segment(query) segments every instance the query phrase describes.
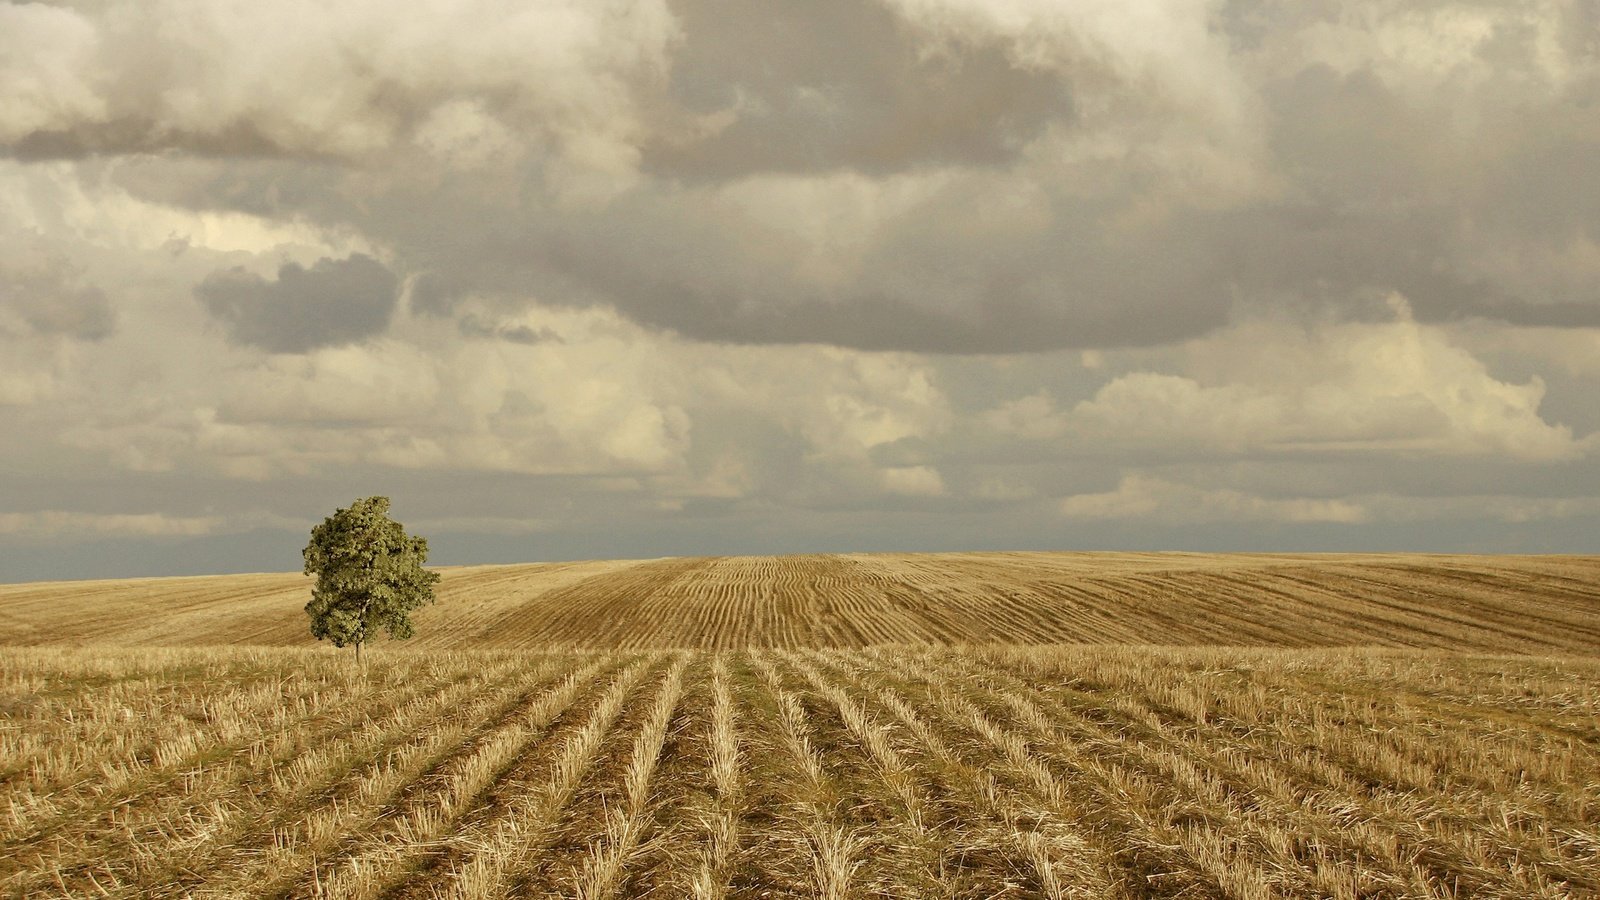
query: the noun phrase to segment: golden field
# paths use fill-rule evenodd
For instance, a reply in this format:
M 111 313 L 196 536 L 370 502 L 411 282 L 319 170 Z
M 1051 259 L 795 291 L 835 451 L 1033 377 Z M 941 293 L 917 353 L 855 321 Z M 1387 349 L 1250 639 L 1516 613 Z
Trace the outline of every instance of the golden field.
M 1600 561 L 1592 558 L 1074 554 L 943 554 L 691 559 L 446 569 L 438 604 L 419 616 L 415 641 L 377 644 L 362 669 L 347 650 L 305 645 L 306 578 L 278 575 L 0 586 L 0 891 L 9 896 L 217 897 L 1254 898 L 1600 897 Z
M 1370 555 L 1260 555 L 1077 553 L 963 553 L 684 558 L 444 568 L 438 603 L 416 613 L 417 636 L 405 646 L 417 649 L 504 649 L 561 646 L 600 649 L 852 648 L 891 643 L 954 645 L 972 644 L 1131 643 L 1296 647 L 1361 645 L 1497 652 L 1588 652 L 1600 646 L 1600 558 Z M 311 581 L 295 573 L 0 585 L 0 645 L 313 645 L 303 612 Z

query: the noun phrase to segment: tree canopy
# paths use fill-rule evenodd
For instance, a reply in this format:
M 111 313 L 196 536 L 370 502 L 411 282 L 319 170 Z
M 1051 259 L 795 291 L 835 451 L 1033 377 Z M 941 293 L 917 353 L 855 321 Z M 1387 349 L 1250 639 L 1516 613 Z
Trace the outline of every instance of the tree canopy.
M 433 588 L 440 575 L 422 568 L 427 556 L 426 538 L 407 535 L 401 524 L 389 518 L 390 498 L 377 496 L 360 499 L 334 513 L 313 529 L 310 540 L 303 552 L 305 574 L 317 577 L 311 601 L 306 605 L 312 635 L 341 647 L 354 644 L 358 660 L 361 646 L 382 630 L 394 638 L 406 639 L 415 632 L 409 614 L 421 605 L 435 601 Z

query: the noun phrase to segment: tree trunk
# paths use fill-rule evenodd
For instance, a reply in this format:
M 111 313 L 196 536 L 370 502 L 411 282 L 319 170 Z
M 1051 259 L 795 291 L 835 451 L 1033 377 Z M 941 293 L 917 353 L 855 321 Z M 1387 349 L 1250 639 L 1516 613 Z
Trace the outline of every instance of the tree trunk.
M 358 626 L 355 637 L 356 659 L 358 667 L 361 665 L 361 648 L 365 638 L 366 623 L 365 618 L 367 610 L 370 605 L 371 600 L 369 596 L 362 604 Z

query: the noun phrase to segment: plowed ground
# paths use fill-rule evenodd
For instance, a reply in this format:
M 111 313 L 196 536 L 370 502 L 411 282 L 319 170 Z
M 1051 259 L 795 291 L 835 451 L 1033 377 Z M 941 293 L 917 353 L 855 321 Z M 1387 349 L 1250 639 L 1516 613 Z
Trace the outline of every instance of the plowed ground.
M 1596 897 L 1600 883 L 1600 664 L 1592 660 L 1465 656 L 1409 651 L 1071 649 L 421 653 L 374 652 L 364 677 L 343 656 L 306 650 L 0 651 L 6 721 L 0 804 L 0 885 L 10 896 L 441 897 Z
M 0 586 L 0 897 L 681 898 L 1600 898 L 1600 561 L 1594 558 L 1328 557 L 1070 554 L 954 554 L 621 561 L 450 570 L 411 643 L 376 643 L 358 668 L 350 651 L 306 644 L 305 578 L 274 575 Z
M 961 554 L 695 558 L 474 567 L 443 570 L 438 603 L 417 613 L 416 649 L 528 648 L 554 645 L 598 649 L 852 648 L 884 644 L 1140 643 L 1295 647 L 1369 645 L 1495 652 L 1589 652 L 1600 645 L 1600 557 L 1296 556 L 1165 554 L 971 553 Z M 0 585 L 0 645 L 312 645 L 302 608 L 309 597 L 309 580 L 297 574 Z

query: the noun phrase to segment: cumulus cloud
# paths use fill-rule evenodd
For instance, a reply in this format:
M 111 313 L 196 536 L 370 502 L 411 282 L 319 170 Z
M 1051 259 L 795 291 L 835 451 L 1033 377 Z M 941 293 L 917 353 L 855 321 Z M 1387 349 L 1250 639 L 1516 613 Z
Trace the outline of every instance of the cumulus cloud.
M 1279 323 L 1249 323 L 1189 346 L 1186 364 L 1195 374 L 1134 371 L 1114 378 L 1090 397 L 1063 411 L 1046 395 L 1034 394 L 1009 401 L 985 414 L 988 425 L 1021 438 L 1188 454 L 1367 454 L 1443 456 L 1488 456 L 1534 462 L 1570 459 L 1583 455 L 1586 445 L 1568 426 L 1546 422 L 1538 411 L 1546 388 L 1537 376 L 1522 385 L 1498 380 L 1476 357 L 1452 343 L 1440 329 L 1415 322 L 1401 299 L 1393 299 L 1397 319 L 1386 323 L 1348 323 L 1307 330 Z
M 1593 524 L 1581 486 L 1600 478 L 1599 390 L 1600 51 L 1592 2 L 1281 3 L 1144 0 L 1067 4 L 1019 0 L 553 2 L 517 9 L 493 0 L 405 4 L 152 0 L 146 3 L 0 3 L 0 494 L 32 498 L 15 509 L 83 509 L 82 492 L 133 491 L 114 509 L 153 509 L 151 497 L 242 497 L 301 518 L 331 490 L 398 483 L 427 495 L 418 515 L 461 532 L 556 535 L 580 519 L 605 536 L 634 534 L 630 550 L 693 552 L 692 535 L 757 536 L 779 550 L 806 516 L 824 532 L 892 511 L 907 540 L 1032 543 L 1137 529 L 1187 504 L 1235 534 L 1403 522 L 1407 504 L 1438 521 L 1530 534 L 1530 549 Z M 173 507 L 161 514 L 194 519 L 213 506 Z
M 775 491 L 822 498 L 941 494 L 944 488 L 935 469 L 882 455 L 905 442 L 934 439 L 953 425 L 953 415 L 929 365 L 915 357 L 796 347 L 770 350 L 698 343 L 654 334 L 611 312 L 543 309 L 498 324 L 548 337 L 540 341 L 486 340 L 422 317 L 401 317 L 386 337 L 351 345 L 241 360 L 212 371 L 180 398 L 156 398 L 116 415 L 82 416 L 63 435 L 75 448 L 112 455 L 118 466 L 135 471 L 209 471 L 252 480 L 305 476 L 335 466 L 370 466 L 431 473 L 475 471 L 547 476 L 649 478 L 662 495 L 734 498 Z M 478 304 L 464 314 L 489 322 L 489 307 Z
M 610 306 L 647 325 L 717 342 L 808 343 L 927 352 L 1008 352 L 1163 344 L 1221 328 L 1235 312 L 1291 304 L 1358 318 L 1387 291 L 1406 293 L 1423 322 L 1474 318 L 1571 328 L 1600 322 L 1594 237 L 1598 142 L 1588 112 L 1600 92 L 1600 63 L 1577 0 L 1491 8 L 1447 1 L 1418 10 L 1357 0 L 1312 7 L 1170 2 L 1060 4 L 950 0 L 810 4 L 803 14 L 770 6 L 551 4 L 508 17 L 497 4 L 413 5 L 399 19 L 380 3 L 322 11 L 168 0 L 133 8 L 7 7 L 19 51 L 1 140 L 18 153 L 183 151 L 121 167 L 115 176 L 150 197 L 204 208 L 261 212 L 366 234 L 404 271 L 432 273 L 418 307 L 447 311 L 463 297 L 497 293 L 512 302 Z M 182 19 L 206 39 L 175 43 L 159 23 Z M 38 46 L 73 65 L 27 63 Z M 262 154 L 312 156 L 322 163 L 261 159 Z
M 914 167 L 956 164 L 988 166 L 1010 163 L 1054 121 L 1074 114 L 1073 90 L 1051 73 L 1016 64 L 999 44 L 964 48 L 963 52 L 933 53 L 890 5 L 826 0 L 809 4 L 803 13 L 777 0 L 729 5 L 690 0 L 673 5 L 682 22 L 683 41 L 674 49 L 668 99 L 682 109 L 686 119 L 675 128 L 660 130 L 644 148 L 644 165 L 652 171 L 695 179 L 718 180 L 761 173 L 825 172 L 846 169 L 884 174 Z
M 905 357 L 879 357 L 850 353 L 838 353 L 812 369 L 811 398 L 800 403 L 798 385 L 784 385 L 781 394 L 790 397 L 792 413 L 781 417 L 806 438 L 816 456 L 863 459 L 873 450 L 906 439 L 932 436 L 947 428 L 951 418 L 944 397 L 934 382 L 929 368 Z M 764 387 L 771 393 L 780 385 L 772 371 Z
M 387 327 L 397 304 L 398 278 L 380 262 L 361 253 L 342 260 L 322 258 L 308 269 L 294 262 L 285 263 L 272 281 L 240 267 L 214 272 L 194 289 L 197 297 L 226 330 L 232 341 L 278 353 L 299 353 L 319 347 L 346 344 L 379 334 Z
M 387 152 L 396 142 L 412 143 L 453 163 L 480 162 L 501 151 L 507 129 L 519 132 L 525 145 L 554 144 L 559 154 L 582 168 L 625 171 L 633 165 L 638 119 L 631 94 L 657 77 L 677 32 L 664 3 L 551 3 L 514 11 L 497 2 L 408 4 L 403 11 L 379 2 L 348 4 L 334 10 L 307 2 L 274 3 L 165 1 L 68 7 L 8 3 L 0 6 L 0 28 L 7 49 L 0 75 L 0 141 L 25 158 L 177 150 L 227 156 L 269 154 L 360 159 Z
M 1164 109 L 1206 119 L 1212 127 L 1233 128 L 1245 114 L 1246 90 L 1230 56 L 1224 33 L 1212 28 L 1213 6 L 1184 0 L 1142 0 L 1061 5 L 1043 0 L 892 0 L 892 6 L 939 51 L 998 43 L 1016 68 L 1064 72 L 1080 92 L 1104 91 L 1127 101 L 1144 100 Z

